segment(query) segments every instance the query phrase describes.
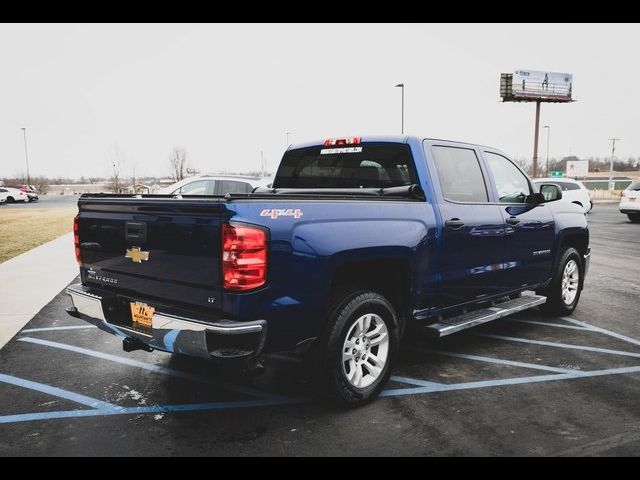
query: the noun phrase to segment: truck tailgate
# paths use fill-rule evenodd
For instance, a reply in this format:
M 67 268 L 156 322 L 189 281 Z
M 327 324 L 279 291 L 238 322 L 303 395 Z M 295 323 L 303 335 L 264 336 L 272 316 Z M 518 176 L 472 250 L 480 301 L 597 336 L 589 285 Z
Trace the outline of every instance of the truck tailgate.
M 204 200 L 163 198 L 146 199 L 124 198 L 89 198 L 79 200 L 78 229 L 83 266 L 83 281 L 100 285 L 117 287 L 119 292 L 127 291 L 134 295 L 213 309 L 220 308 L 221 284 L 221 225 L 232 215 L 221 198 Z

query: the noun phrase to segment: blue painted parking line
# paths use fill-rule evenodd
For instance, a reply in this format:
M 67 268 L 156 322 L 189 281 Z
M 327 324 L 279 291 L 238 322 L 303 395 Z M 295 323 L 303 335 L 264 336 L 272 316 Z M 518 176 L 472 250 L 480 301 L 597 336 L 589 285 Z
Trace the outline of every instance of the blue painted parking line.
M 172 376 L 200 383 L 204 383 L 215 387 L 247 395 L 265 399 L 279 399 L 284 400 L 285 398 L 278 395 L 272 394 L 251 388 L 225 382 L 223 382 L 170 368 L 156 365 L 132 359 L 74 346 L 58 342 L 29 337 L 21 337 L 18 341 L 41 345 L 73 352 L 138 368 L 144 369 L 159 374 Z
M 91 325 L 81 325 L 77 326 L 68 326 L 56 327 L 34 328 L 21 330 L 20 333 L 31 333 L 35 332 L 54 331 L 59 331 L 81 329 L 94 329 L 98 327 Z
M 19 341 L 60 349 L 115 362 L 165 375 L 170 375 L 257 397 L 247 400 L 171 405 L 122 407 L 51 386 L 6 375 L 0 374 L 0 382 L 21 386 L 71 400 L 90 407 L 92 409 L 49 412 L 39 412 L 0 416 L 0 423 L 9 423 L 64 418 L 135 414 L 153 414 L 169 412 L 214 410 L 276 406 L 308 403 L 314 400 L 310 398 L 297 398 L 275 395 L 238 385 L 218 381 L 182 371 L 62 343 L 30 337 L 21 337 Z M 402 376 L 392 376 L 390 380 L 412 386 L 400 388 L 387 388 L 380 393 L 384 397 L 415 395 L 430 393 L 545 382 L 613 375 L 639 373 L 640 366 L 605 369 L 592 371 L 572 370 L 518 361 L 418 347 L 409 347 L 420 352 L 460 358 L 475 361 L 554 372 L 549 374 L 501 379 L 446 384 Z M 471 333 L 471 335 L 508 341 L 634 357 L 640 357 L 640 353 L 585 346 L 481 333 Z M 640 341 L 614 332 L 566 317 L 561 317 L 568 325 L 521 319 L 510 320 L 520 323 L 601 333 L 640 346 Z M 23 333 L 43 331 L 68 330 L 79 328 L 96 328 L 92 326 L 69 326 L 22 330 Z
M 408 377 L 400 376 L 390 376 L 390 380 L 400 383 L 402 383 L 424 387 L 436 387 L 440 385 L 444 385 L 445 384 L 434 382 L 426 381 Z
M 0 416 L 0 424 L 15 423 L 20 422 L 66 418 L 72 418 L 119 415 L 152 414 L 171 412 L 182 412 L 229 409 L 249 408 L 288 405 L 293 404 L 302 403 L 306 401 L 302 399 L 276 399 L 272 400 L 260 399 L 228 402 L 218 402 L 191 404 L 165 405 L 132 407 L 123 407 L 103 409 L 75 410 L 31 413 Z
M 537 364 L 501 359 L 497 358 L 451 352 L 415 347 L 411 347 L 411 349 L 422 352 L 427 353 L 460 358 L 477 361 L 511 366 L 532 369 L 561 373 L 568 373 L 573 372 L 573 370 L 560 368 Z
M 470 335 L 477 336 L 521 343 L 525 343 L 546 346 L 587 351 L 610 354 L 633 357 L 640 358 L 640 353 L 616 350 L 578 345 L 528 339 L 516 337 L 503 336 L 499 335 L 480 333 L 470 333 Z
M 36 391 L 71 401 L 97 409 L 120 409 L 116 405 L 56 387 L 0 373 L 0 382 Z
M 569 317 L 562 317 L 562 320 L 578 325 L 583 326 L 587 328 L 592 331 L 602 333 L 607 335 L 624 341 L 632 344 L 640 346 L 640 341 L 632 338 L 609 330 L 599 327 L 590 325 L 580 321 L 573 319 Z

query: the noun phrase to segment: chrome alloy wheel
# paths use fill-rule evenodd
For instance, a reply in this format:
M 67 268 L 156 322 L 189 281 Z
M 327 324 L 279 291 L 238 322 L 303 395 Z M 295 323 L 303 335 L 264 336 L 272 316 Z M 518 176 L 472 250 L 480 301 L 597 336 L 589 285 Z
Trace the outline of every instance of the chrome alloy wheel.
M 579 286 L 579 269 L 575 260 L 570 260 L 565 266 L 562 279 L 562 300 L 567 305 L 571 305 L 575 299 Z
M 389 333 L 385 322 L 378 314 L 369 313 L 359 317 L 349 328 L 342 350 L 342 361 L 343 373 L 350 384 L 357 388 L 365 388 L 371 385 L 382 374 L 388 358 L 389 350 Z

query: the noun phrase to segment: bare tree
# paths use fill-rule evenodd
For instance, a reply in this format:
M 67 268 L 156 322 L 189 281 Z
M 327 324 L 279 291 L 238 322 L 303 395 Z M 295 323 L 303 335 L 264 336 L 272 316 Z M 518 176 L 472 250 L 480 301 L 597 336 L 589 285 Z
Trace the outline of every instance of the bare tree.
M 47 194 L 49 190 L 49 186 L 50 182 L 48 178 L 44 176 L 36 176 L 31 178 L 32 184 L 40 194 Z
M 177 181 L 184 179 L 187 173 L 188 165 L 188 157 L 187 152 L 185 148 L 181 146 L 176 146 L 178 147 L 174 147 L 170 155 L 169 160 L 171 174 L 174 180 Z
M 112 145 L 107 152 L 107 159 L 112 169 L 112 175 L 109 181 L 109 189 L 115 193 L 122 193 L 125 187 L 121 173 L 125 167 L 125 161 L 124 154 L 117 145 Z
M 525 158 L 522 157 L 518 158 L 514 158 L 515 163 L 528 174 L 531 175 L 532 169 L 532 164 Z

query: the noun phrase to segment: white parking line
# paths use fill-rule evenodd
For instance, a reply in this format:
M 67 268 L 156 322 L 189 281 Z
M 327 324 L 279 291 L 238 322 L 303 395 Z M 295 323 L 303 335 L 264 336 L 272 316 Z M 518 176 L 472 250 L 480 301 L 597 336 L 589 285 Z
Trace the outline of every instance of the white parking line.
M 431 393 L 438 392 L 482 388 L 498 386 L 524 384 L 581 378 L 634 373 L 640 372 L 640 366 L 618 368 L 583 372 L 584 371 L 575 371 L 571 373 L 533 376 L 529 377 L 519 377 L 495 380 L 471 382 L 452 384 L 438 384 L 421 387 L 394 389 L 388 389 L 381 392 L 380 396 L 392 396 L 413 395 L 423 393 Z
M 599 327 L 587 324 L 583 322 L 573 319 L 569 317 L 562 317 L 563 320 L 567 321 L 576 325 L 581 325 L 593 331 L 602 333 L 629 343 L 640 346 L 640 341 L 632 338 L 609 330 Z
M 584 327 L 569 325 L 564 325 L 555 323 L 535 321 L 530 320 L 514 319 L 510 319 L 509 317 L 505 317 L 499 320 L 507 322 L 511 322 L 527 324 L 538 325 L 548 327 L 560 328 L 578 330 L 586 331 L 590 331 L 593 329 L 589 327 Z
M 569 373 L 575 371 L 573 370 L 560 368 L 537 364 L 501 359 L 497 358 L 458 353 L 418 347 L 409 347 L 413 350 L 419 351 L 421 352 L 460 358 L 477 361 L 518 367 L 560 373 Z
M 283 397 L 243 386 L 215 380 L 210 378 L 197 375 L 132 359 L 109 354 L 62 343 L 29 337 L 21 337 L 18 341 L 41 345 L 69 351 L 126 365 L 147 370 L 159 374 L 172 376 L 188 380 L 211 385 L 215 387 L 243 394 L 265 399 L 282 399 Z
M 470 335 L 503 340 L 508 341 L 533 344 L 547 346 L 562 348 L 588 351 L 625 356 L 640 358 L 640 353 L 638 353 L 601 348 L 553 342 L 534 340 L 522 338 L 480 333 L 470 333 Z
M 118 409 L 119 407 L 113 404 L 80 394 L 37 382 L 0 373 L 0 382 L 36 391 L 71 401 L 100 410 L 111 409 Z
M 80 325 L 78 326 L 73 326 L 51 327 L 24 329 L 19 332 L 22 333 L 28 333 L 48 331 L 68 330 L 83 329 L 93 329 L 98 328 L 93 325 Z

